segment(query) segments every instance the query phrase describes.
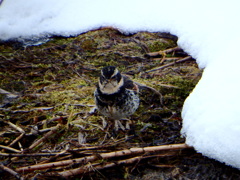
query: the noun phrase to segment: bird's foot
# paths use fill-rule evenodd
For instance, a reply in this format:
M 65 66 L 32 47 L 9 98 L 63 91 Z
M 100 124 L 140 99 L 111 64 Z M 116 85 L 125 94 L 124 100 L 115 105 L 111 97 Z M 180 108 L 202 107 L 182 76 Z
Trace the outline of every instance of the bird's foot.
M 130 125 L 132 124 L 131 120 L 127 119 L 121 119 L 121 120 L 125 120 L 126 121 L 125 128 L 124 126 L 120 121 L 120 120 L 115 120 L 115 124 L 114 128 L 117 132 L 119 129 L 123 131 L 130 130 L 131 129 Z
M 104 117 L 101 117 L 102 121 L 102 125 L 103 129 L 106 129 L 108 125 L 108 124 Z
M 124 131 L 125 131 L 125 128 L 120 121 L 121 120 L 115 120 L 114 124 L 114 128 L 116 132 L 117 131 L 120 129 Z

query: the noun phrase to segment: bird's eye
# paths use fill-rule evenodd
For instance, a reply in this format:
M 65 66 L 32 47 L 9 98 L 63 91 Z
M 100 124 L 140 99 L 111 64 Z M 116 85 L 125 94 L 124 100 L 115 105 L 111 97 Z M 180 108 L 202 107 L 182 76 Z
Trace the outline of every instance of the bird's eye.
M 119 77 L 118 76 L 114 76 L 111 78 L 113 81 L 117 81 L 118 82 L 119 81 Z

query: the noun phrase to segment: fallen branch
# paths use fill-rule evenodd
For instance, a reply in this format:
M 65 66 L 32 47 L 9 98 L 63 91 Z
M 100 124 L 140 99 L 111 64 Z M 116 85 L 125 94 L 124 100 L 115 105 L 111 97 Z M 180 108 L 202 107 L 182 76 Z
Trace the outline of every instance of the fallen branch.
M 177 46 L 178 47 L 171 48 L 161 51 L 147 53 L 146 56 L 153 57 L 160 55 L 166 54 L 174 51 L 183 50 L 181 48 Z
M 58 173 L 60 176 L 67 177 L 77 175 L 84 173 L 88 173 L 93 171 L 100 170 L 113 167 L 117 165 L 130 164 L 131 164 L 137 161 L 139 161 L 144 158 L 142 157 L 135 157 L 131 158 L 123 160 L 101 164 L 98 163 L 92 164 L 87 165 L 79 168 L 73 169 L 67 171 L 63 171 Z
M 68 152 L 64 154 L 61 154 L 61 152 L 56 152 L 58 153 L 28 153 L 24 154 L 12 153 L 0 153 L 0 156 L 9 157 L 27 157 L 42 156 L 55 156 L 60 154 L 61 155 L 69 155 L 72 153 L 68 153 Z
M 117 165 L 121 165 L 130 164 L 137 162 L 139 162 L 144 159 L 155 157 L 156 157 L 156 155 L 152 155 L 154 156 L 141 156 L 133 157 L 128 159 L 111 162 L 100 164 L 101 163 L 90 164 L 90 163 L 82 167 L 77 168 L 69 170 L 66 170 L 58 173 L 60 176 L 67 177 L 81 174 L 86 173 L 92 172 L 93 171 L 100 170 L 113 167 Z M 175 153 L 168 153 L 170 154 L 157 155 L 158 158 L 159 157 L 164 157 L 168 156 L 175 155 Z M 174 166 L 168 165 L 164 165 L 164 167 L 172 167 Z M 160 165 L 155 165 L 158 166 L 160 167 Z
M 23 180 L 25 179 L 19 175 L 20 174 L 11 169 L 1 164 L 0 163 L 0 168 L 5 171 L 11 174 L 18 179 Z
M 21 133 L 25 134 L 25 131 L 20 127 L 14 124 L 9 121 L 5 121 L 7 124 Z
M 12 113 L 28 113 L 34 111 L 48 111 L 54 109 L 54 107 L 36 107 L 28 110 L 26 109 L 25 111 L 24 109 L 16 110 L 12 111 Z
M 166 57 L 165 56 L 164 61 L 175 61 L 181 59 L 180 57 L 172 57 L 168 58 Z M 164 59 L 162 58 L 153 58 L 154 61 L 161 61 Z
M 26 136 L 37 135 L 35 134 L 45 133 L 53 130 L 57 127 L 53 126 L 55 127 L 46 128 L 38 130 L 34 130 L 34 128 L 32 125 L 32 129 L 30 133 L 26 134 Z
M 14 141 L 13 140 L 9 146 L 12 147 L 10 146 L 14 146 L 14 144 L 18 142 L 18 141 L 24 137 L 25 133 L 20 134 Z
M 48 158 L 48 159 L 41 162 L 39 163 L 42 164 L 47 163 L 52 161 L 55 160 L 62 155 L 65 155 L 66 157 L 66 154 L 67 150 L 63 150 L 63 151 L 59 153 L 52 157 Z M 73 155 L 69 154 L 71 155 L 68 154 L 67 157 L 71 158 L 70 157 Z
M 174 150 L 181 149 L 192 148 L 186 144 L 173 144 L 171 145 L 167 145 L 155 146 L 139 148 L 133 148 L 117 151 L 106 153 L 102 153 L 89 156 L 75 159 L 62 161 L 50 163 L 33 165 L 31 166 L 21 167 L 16 169 L 17 172 L 22 172 L 38 170 L 42 169 L 46 169 L 55 167 L 60 166 L 64 166 L 72 164 L 80 163 L 84 164 L 100 159 L 108 159 L 114 157 L 119 157 L 129 155 L 134 155 L 149 152 L 153 152 L 167 150 Z
M 28 148 L 27 149 L 27 150 L 31 150 L 32 149 L 44 141 L 50 136 L 55 133 L 57 133 L 55 132 L 59 129 L 60 125 L 61 124 L 57 124 L 53 129 L 52 127 L 52 130 L 47 133 L 41 138 L 39 139 L 35 142 Z
M 0 148 L 4 149 L 17 153 L 21 153 L 21 151 L 14 148 L 2 145 L 0 145 Z
M 179 63 L 192 59 L 192 57 L 191 56 L 187 56 L 187 57 L 181 59 L 174 62 L 170 63 L 167 64 L 154 69 L 152 69 L 148 71 L 145 72 L 147 73 L 155 71 L 160 70 L 173 65 Z
M 6 95 L 8 98 L 14 98 L 12 99 L 18 98 L 18 95 L 14 94 L 10 92 L 0 88 L 0 94 Z M 1 2 L 0 1 L 0 3 L 1 3 Z

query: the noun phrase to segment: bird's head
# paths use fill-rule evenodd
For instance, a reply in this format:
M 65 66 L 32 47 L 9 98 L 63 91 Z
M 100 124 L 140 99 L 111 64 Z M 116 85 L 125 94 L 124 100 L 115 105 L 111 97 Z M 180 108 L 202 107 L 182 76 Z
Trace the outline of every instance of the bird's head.
M 99 81 L 99 87 L 101 92 L 105 94 L 113 94 L 118 92 L 123 85 L 123 78 L 117 68 L 113 66 L 105 66 L 101 71 L 101 73 Z

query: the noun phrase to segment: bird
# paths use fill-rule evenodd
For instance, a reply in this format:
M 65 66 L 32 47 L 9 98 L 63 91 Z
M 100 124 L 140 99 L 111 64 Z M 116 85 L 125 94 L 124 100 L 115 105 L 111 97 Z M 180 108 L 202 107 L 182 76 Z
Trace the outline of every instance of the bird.
M 121 124 L 120 120 L 123 120 L 134 114 L 139 106 L 140 101 L 138 93 L 138 87 L 131 79 L 126 76 L 122 75 L 119 71 L 115 66 L 107 66 L 101 69 L 101 74 L 96 88 L 94 92 L 95 103 L 98 110 L 101 114 L 110 119 L 114 120 L 115 126 L 115 130 L 119 130 L 119 126 L 123 130 L 125 130 L 124 126 Z

